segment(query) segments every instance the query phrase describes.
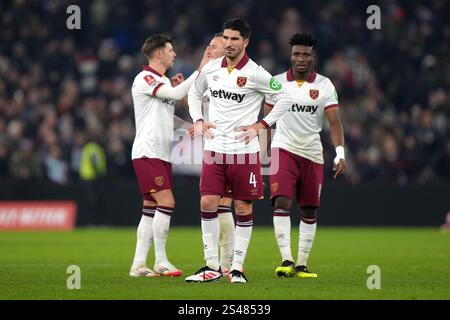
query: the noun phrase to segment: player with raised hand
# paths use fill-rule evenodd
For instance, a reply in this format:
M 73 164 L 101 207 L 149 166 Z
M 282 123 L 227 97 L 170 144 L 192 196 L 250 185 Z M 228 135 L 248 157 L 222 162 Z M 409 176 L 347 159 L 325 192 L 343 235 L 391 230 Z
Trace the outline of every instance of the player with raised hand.
M 209 60 L 205 54 L 198 69 L 186 80 L 179 74 L 171 78 L 176 87 L 172 86 L 171 80 L 164 75 L 173 64 L 176 56 L 169 37 L 161 34 L 156 34 L 146 39 L 141 50 L 148 60 L 148 64 L 144 68 L 135 78 L 132 87 L 132 94 L 134 106 L 136 133 L 132 149 L 132 160 L 138 182 L 143 198 L 142 216 L 137 231 L 137 241 L 134 259 L 130 272 L 130 276 L 137 277 L 141 276 L 152 277 L 161 275 L 168 276 L 180 276 L 182 271 L 173 266 L 169 261 L 166 254 L 166 242 L 169 230 L 171 217 L 175 204 L 172 190 L 172 169 L 170 156 L 174 127 L 174 109 L 175 101 L 184 98 L 203 65 Z M 147 254 L 153 241 L 155 246 L 155 258 L 154 271 L 146 266 Z
M 295 33 L 290 39 L 292 67 L 287 71 L 276 76 L 277 80 L 282 83 L 286 93 L 290 95 L 294 102 L 288 112 L 277 122 L 277 129 L 272 142 L 272 159 L 279 159 L 278 172 L 270 176 L 271 192 L 271 199 L 274 209 L 273 220 L 276 239 L 282 258 L 282 264 L 274 270 L 278 276 L 317 277 L 316 273 L 310 272 L 307 268 L 308 257 L 313 244 L 317 226 L 317 212 L 320 205 L 320 196 L 323 180 L 323 153 L 320 133 L 325 115 L 330 126 L 331 139 L 336 149 L 336 155 L 333 166 L 335 172 L 333 179 L 338 177 L 345 172 L 344 139 L 343 127 L 340 120 L 338 99 L 336 91 L 331 81 L 326 77 L 314 71 L 317 42 L 310 34 Z M 301 214 L 299 242 L 297 262 L 295 264 L 291 251 L 290 237 L 291 223 L 290 216 L 293 196 L 296 191 Z M 270 97 L 266 97 L 266 106 L 270 106 L 274 103 Z

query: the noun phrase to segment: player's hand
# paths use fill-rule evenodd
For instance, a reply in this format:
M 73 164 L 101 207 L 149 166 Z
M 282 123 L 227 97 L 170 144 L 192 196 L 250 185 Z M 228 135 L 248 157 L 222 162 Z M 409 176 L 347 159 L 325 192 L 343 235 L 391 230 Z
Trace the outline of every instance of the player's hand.
M 204 65 L 206 65 L 211 59 L 211 57 L 209 53 L 209 48 L 207 47 L 204 52 L 203 55 L 202 59 L 199 66 L 197 70 L 200 72 Z
M 259 135 L 259 130 L 264 129 L 264 127 L 261 123 L 257 123 L 250 126 L 241 126 L 236 128 L 235 131 L 243 132 L 237 135 L 236 134 L 236 139 L 240 142 L 245 142 L 245 144 L 247 144 L 254 138 Z
M 193 138 L 194 138 L 198 136 L 203 135 L 208 139 L 213 139 L 214 137 L 213 133 L 208 129 L 212 128 L 216 128 L 216 126 L 215 125 L 211 123 L 205 122 L 202 120 L 198 120 L 195 124 L 193 130 L 193 135 L 190 136 Z
M 183 74 L 179 73 L 178 73 L 172 77 L 171 78 L 171 82 L 173 87 L 175 87 L 182 83 L 185 80 Z
M 194 137 L 194 133 L 195 129 L 194 131 L 194 126 L 192 126 L 188 128 L 188 132 L 191 139 L 195 138 Z
M 336 157 L 333 162 L 333 170 L 335 173 L 333 176 L 334 179 L 344 174 L 346 167 L 345 160 L 341 158 Z

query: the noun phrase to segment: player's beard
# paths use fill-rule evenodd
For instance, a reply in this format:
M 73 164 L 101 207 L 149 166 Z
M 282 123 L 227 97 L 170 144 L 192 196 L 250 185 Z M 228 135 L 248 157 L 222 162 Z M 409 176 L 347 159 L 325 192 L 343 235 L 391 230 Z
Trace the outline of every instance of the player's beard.
M 175 59 L 170 59 L 172 60 L 168 60 L 165 64 L 164 62 L 164 66 L 166 69 L 170 69 L 174 64 Z
M 230 52 L 229 54 L 227 51 L 226 49 L 225 51 L 225 56 L 230 59 L 233 60 L 234 60 L 242 53 L 243 49 L 244 48 L 240 48 L 240 51 L 239 49 L 235 49 L 235 50 Z
M 313 68 L 312 65 L 312 63 L 307 63 L 305 67 L 303 68 L 305 69 L 299 69 L 298 67 L 294 66 L 294 67 L 298 74 L 306 76 L 307 75 L 309 75 Z

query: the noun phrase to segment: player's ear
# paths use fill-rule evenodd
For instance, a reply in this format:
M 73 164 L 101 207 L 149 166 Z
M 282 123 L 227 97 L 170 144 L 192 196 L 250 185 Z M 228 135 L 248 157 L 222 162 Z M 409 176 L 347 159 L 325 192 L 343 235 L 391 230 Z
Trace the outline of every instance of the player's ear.
M 156 49 L 154 55 L 155 53 L 155 57 L 158 59 L 161 59 L 163 54 L 161 49 Z
M 244 39 L 243 45 L 245 49 L 247 47 L 249 43 L 249 39 Z

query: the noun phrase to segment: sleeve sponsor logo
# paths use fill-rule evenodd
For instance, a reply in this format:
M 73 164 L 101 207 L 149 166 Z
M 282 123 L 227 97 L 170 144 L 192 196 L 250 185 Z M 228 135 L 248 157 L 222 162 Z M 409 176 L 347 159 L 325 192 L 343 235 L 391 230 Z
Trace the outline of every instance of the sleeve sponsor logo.
M 269 84 L 271 89 L 275 91 L 278 91 L 282 89 L 282 86 L 280 82 L 275 79 L 275 77 L 272 77 L 270 80 Z
M 334 90 L 334 99 L 335 97 L 337 104 L 339 101 L 338 96 L 335 88 Z
M 156 80 L 150 75 L 146 75 L 145 77 L 144 75 L 144 79 L 150 87 L 151 86 L 153 85 L 153 84 Z

